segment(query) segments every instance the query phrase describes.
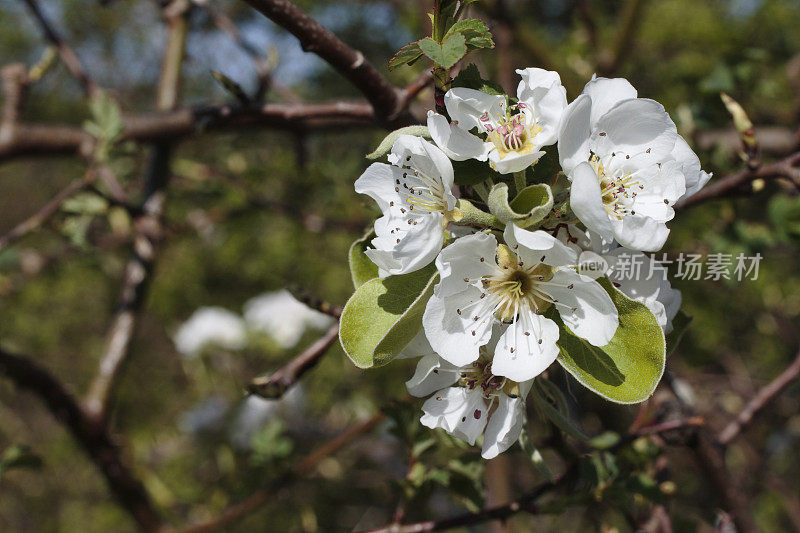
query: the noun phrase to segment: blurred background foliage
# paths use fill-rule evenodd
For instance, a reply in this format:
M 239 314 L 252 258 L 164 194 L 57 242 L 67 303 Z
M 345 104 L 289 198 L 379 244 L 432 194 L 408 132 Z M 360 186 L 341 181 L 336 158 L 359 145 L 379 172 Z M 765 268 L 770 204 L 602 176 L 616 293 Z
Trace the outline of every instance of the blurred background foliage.
M 243 303 L 257 294 L 294 285 L 335 304 L 343 304 L 352 291 L 346 260 L 347 246 L 366 229 L 377 211 L 351 188 L 384 131 L 367 129 L 305 134 L 256 130 L 201 135 L 182 143 L 173 158 L 166 220 L 167 234 L 114 408 L 113 432 L 124 437 L 125 453 L 168 520 L 176 525 L 211 516 L 265 485 L 313 447 L 395 400 L 402 400 L 414 364 L 403 360 L 367 373 L 354 368 L 336 345 L 280 406 L 249 405 L 242 392 L 250 379 L 280 366 L 318 334 L 310 331 L 296 348 L 282 349 L 268 339 L 256 339 L 238 353 L 212 348 L 193 360 L 179 356 L 171 339 L 178 327 L 200 306 L 220 306 L 241 314 Z M 625 41 L 618 38 L 629 3 L 606 0 L 481 0 L 471 13 L 511 36 L 505 55 L 490 52 L 472 56 L 484 74 L 514 89 L 508 66 L 559 68 L 573 98 L 593 72 L 627 77 L 643 96 L 663 102 L 685 136 L 695 141 L 705 169 L 720 177 L 743 167 L 736 143 L 723 142 L 731 121 L 718 96 L 722 90 L 737 98 L 754 122 L 795 143 L 800 107 L 800 10 L 797 0 L 643 0 Z M 775 180 L 748 197 L 709 203 L 680 212 L 664 252 L 762 254 L 757 281 L 674 281 L 694 322 L 667 368 L 695 390 L 697 410 L 720 429 L 762 385 L 781 371 L 798 348 L 800 308 L 800 196 Z M 79 215 L 64 209 L 46 227 L 0 252 L 0 341 L 9 349 L 32 355 L 78 393 L 85 391 L 98 362 L 129 249 L 130 219 L 124 210 L 78 206 Z M 418 520 L 481 507 L 486 496 L 482 465 L 475 453 L 442 434 L 414 429 L 419 405 L 399 403 L 389 410 L 401 425 L 384 424 L 285 489 L 230 531 L 346 531 L 389 523 L 401 492 L 413 500 L 406 519 Z M 93 465 L 38 400 L 0 380 L 0 450 L 12 456 L 11 467 L 0 471 L 0 529 L 7 531 L 115 531 L 135 529 L 129 517 L 115 504 Z M 47 0 L 40 4 L 74 47 L 87 70 L 130 113 L 151 110 L 165 32 L 155 1 Z M 757 522 L 764 531 L 800 530 L 799 387 L 790 388 L 726 454 L 732 473 L 744 486 Z M 426 1 L 317 1 L 296 3 L 382 69 L 395 50 L 427 33 Z M 359 96 L 350 85 L 316 57 L 303 53 L 295 39 L 241 3 L 212 1 L 212 5 L 228 14 L 254 46 L 279 58 L 268 100 L 282 101 L 289 95 L 312 103 Z M 182 100 L 187 104 L 230 99 L 209 73 L 217 69 L 250 91 L 257 85 L 252 61 L 198 8 L 192 13 Z M 85 170 L 77 158 L 21 158 L 0 165 L 0 233 L 7 232 Z M 676 531 L 711 531 L 719 500 L 683 447 L 668 449 L 672 481 L 670 509 Z M 510 530 L 580 531 L 614 527 L 626 532 L 641 500 L 621 502 L 600 494 L 592 504 L 557 509 L 542 517 L 517 516 Z M 24 113 L 28 120 L 79 124 L 91 116 L 79 86 L 61 64 L 32 87 Z M 0 6 L 0 63 L 36 63 L 45 48 L 41 35 L 22 2 L 4 0 Z M 637 409 L 608 404 L 577 387 L 571 387 L 580 420 L 589 434 L 628 428 Z M 516 446 L 503 461 L 509 494 L 519 494 L 545 479 Z M 113 167 L 128 190 L 139 191 L 146 154 L 143 147 L 131 146 L 114 155 Z M 408 468 L 410 447 L 433 438 L 423 471 Z M 411 81 L 426 67 L 422 63 L 386 74 L 398 86 Z M 555 434 L 534 414 L 531 421 L 534 442 L 553 441 Z M 420 118 L 433 103 L 428 89 L 411 109 Z M 610 471 L 641 468 L 634 456 Z M 545 449 L 544 458 L 558 471 L 560 459 Z M 764 146 L 765 159 L 789 152 Z

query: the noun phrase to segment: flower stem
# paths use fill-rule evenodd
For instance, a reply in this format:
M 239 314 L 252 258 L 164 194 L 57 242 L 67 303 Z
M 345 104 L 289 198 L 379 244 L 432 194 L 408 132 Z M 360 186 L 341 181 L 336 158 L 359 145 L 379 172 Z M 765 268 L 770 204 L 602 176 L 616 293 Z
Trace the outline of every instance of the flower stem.
M 514 173 L 514 179 L 517 195 L 526 187 L 526 171 L 522 170 Z

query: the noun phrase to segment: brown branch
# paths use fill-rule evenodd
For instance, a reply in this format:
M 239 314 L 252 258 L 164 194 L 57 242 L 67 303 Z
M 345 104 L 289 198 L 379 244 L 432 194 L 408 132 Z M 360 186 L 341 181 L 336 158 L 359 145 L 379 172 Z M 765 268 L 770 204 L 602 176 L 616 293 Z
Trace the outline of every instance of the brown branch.
M 721 445 L 726 446 L 732 442 L 753 420 L 756 415 L 783 392 L 789 385 L 800 377 L 800 350 L 798 350 L 796 357 L 790 365 L 778 376 L 762 389 L 750 400 L 742 411 L 719 433 L 717 440 Z
M 83 178 L 72 182 L 58 193 L 46 203 L 35 213 L 17 225 L 4 235 L 0 236 L 0 251 L 12 243 L 40 227 L 58 212 L 64 202 L 73 195 L 88 186 L 95 178 L 95 173 L 90 169 Z
M 14 382 L 18 387 L 26 389 L 40 397 L 54 417 L 66 426 L 87 454 L 101 471 L 112 493 L 118 502 L 133 518 L 143 531 L 157 531 L 161 524 L 161 519 L 155 510 L 142 484 L 122 461 L 120 450 L 108 434 L 106 428 L 83 410 L 80 405 L 65 387 L 47 371 L 29 359 L 8 353 L 0 349 L 0 372 Z
M 105 422 L 109 414 L 113 391 L 130 352 L 130 346 L 136 324 L 136 318 L 144 300 L 151 276 L 158 246 L 163 232 L 162 218 L 167 185 L 169 180 L 169 162 L 172 146 L 166 142 L 154 143 L 144 187 L 144 198 L 141 213 L 134 221 L 135 229 L 132 257 L 127 264 L 117 309 L 107 334 L 106 351 L 100 363 L 98 372 L 91 385 L 86 400 L 86 409 L 101 422 Z M 163 9 L 169 28 L 161 76 L 156 97 L 158 108 L 165 111 L 173 109 L 177 104 L 180 82 L 180 72 L 185 52 L 185 43 L 188 27 L 186 17 L 190 4 L 183 0 L 177 0 Z
M 252 380 L 248 387 L 250 393 L 269 399 L 279 398 L 301 378 L 303 374 L 315 366 L 326 352 L 337 340 L 339 331 L 339 323 L 333 326 L 321 337 L 305 350 L 281 368 L 269 376 L 258 377 Z
M 340 130 L 347 128 L 382 127 L 393 128 L 416 123 L 413 119 L 404 116 L 386 124 L 379 124 L 369 103 L 364 101 L 335 101 L 321 104 L 268 104 L 252 106 L 221 105 L 179 109 L 174 111 L 128 116 L 123 119 L 123 140 L 142 142 L 175 141 L 187 136 L 207 131 L 238 129 L 249 127 L 260 127 L 290 131 L 301 131 Z M 32 124 L 20 123 L 16 127 L 13 135 L 8 138 L 0 137 L 0 161 L 31 154 L 74 154 L 87 156 L 91 154 L 95 140 L 90 134 L 78 126 L 54 124 Z
M 46 37 L 56 48 L 62 61 L 75 78 L 80 82 L 89 96 L 93 96 L 99 92 L 100 88 L 84 70 L 78 57 L 71 47 L 70 48 L 44 15 L 39 6 L 36 0 L 23 0 L 28 6 L 34 17 L 38 23 Z
M 8 139 L 12 138 L 19 119 L 25 91 L 28 81 L 27 69 L 24 64 L 16 63 L 5 66 L 0 69 L 0 83 L 2 84 L 3 96 L 3 101 L 2 116 L 0 116 L 0 146 Z
M 756 169 L 744 169 L 728 176 L 714 181 L 693 195 L 677 203 L 674 209 L 679 210 L 707 201 L 727 197 L 742 191 L 746 185 L 758 179 L 786 178 L 800 184 L 799 172 L 797 166 L 800 162 L 800 151 L 782 159 L 762 166 Z
M 277 490 L 292 482 L 295 478 L 300 477 L 310 472 L 324 459 L 335 453 L 353 441 L 360 435 L 369 431 L 386 418 L 380 411 L 368 419 L 350 428 L 333 439 L 317 448 L 291 468 L 289 472 L 270 483 L 270 486 L 255 493 L 245 500 L 230 507 L 218 516 L 206 522 L 190 526 L 179 531 L 183 533 L 203 533 L 221 530 L 225 526 L 230 524 L 257 510 L 274 498 Z
M 358 89 L 373 106 L 376 117 L 381 121 L 391 121 L 406 112 L 400 104 L 400 96 L 398 90 L 387 81 L 366 59 L 363 54 L 344 43 L 338 37 L 315 21 L 288 0 L 243 0 L 268 18 L 297 37 L 304 51 L 314 53 L 327 62 Z

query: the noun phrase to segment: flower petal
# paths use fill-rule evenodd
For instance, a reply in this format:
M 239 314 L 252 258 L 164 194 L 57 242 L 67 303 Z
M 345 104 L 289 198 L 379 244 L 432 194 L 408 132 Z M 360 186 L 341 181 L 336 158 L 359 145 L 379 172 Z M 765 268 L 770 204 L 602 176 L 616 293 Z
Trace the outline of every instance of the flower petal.
M 400 166 L 409 166 L 422 172 L 431 178 L 440 180 L 447 191 L 453 186 L 454 178 L 452 163 L 440 148 L 420 137 L 409 135 L 400 135 L 395 142 L 391 150 L 390 161 L 394 164 Z
M 592 125 L 596 125 L 601 117 L 607 113 L 616 104 L 624 100 L 637 98 L 637 91 L 625 78 L 616 78 L 610 79 L 601 77 L 593 79 L 586 84 L 582 93 L 589 96 L 592 102 L 591 107 L 591 116 L 590 121 Z
M 435 288 L 435 293 L 443 298 L 463 291 L 474 283 L 470 281 L 465 282 L 464 279 L 475 280 L 493 272 L 497 247 L 497 242 L 493 235 L 480 232 L 456 239 L 452 244 L 443 249 L 436 260 L 436 265 L 440 275 L 440 281 Z
M 482 291 L 473 286 L 468 289 L 444 299 L 435 293 L 428 302 L 423 317 L 423 325 L 427 338 L 435 352 L 447 361 L 455 365 L 461 366 L 474 362 L 479 356 L 479 349 L 490 340 L 494 319 L 489 308 L 480 299 Z
M 589 142 L 591 134 L 590 120 L 592 105 L 591 97 L 583 94 L 567 106 L 563 114 L 558 133 L 558 143 L 559 161 L 564 171 L 571 181 L 573 169 L 582 162 L 587 162 L 590 156 Z
M 479 118 L 487 113 L 490 118 L 506 115 L 504 107 L 506 102 L 505 95 L 490 95 L 477 90 L 466 88 L 453 88 L 446 93 L 444 98 L 447 111 L 453 122 L 463 129 L 467 131 L 476 126 L 480 132 L 485 131 L 484 125 Z
M 389 208 L 389 204 L 393 201 L 397 203 L 401 201 L 400 196 L 395 190 L 395 180 L 399 177 L 400 169 L 383 163 L 372 163 L 355 182 L 354 186 L 356 193 L 365 194 L 373 198 L 377 202 L 380 209 L 385 213 Z
M 492 366 L 492 373 L 519 382 L 530 380 L 540 374 L 552 364 L 559 352 L 556 342 L 559 337 L 559 329 L 555 322 L 540 315 L 526 312 L 521 312 L 515 323 L 507 326 L 500 339 L 495 350 Z
M 575 167 L 573 174 L 572 184 L 570 192 L 570 207 L 578 218 L 586 225 L 587 229 L 595 231 L 603 239 L 610 240 L 613 236 L 613 227 L 602 201 L 602 195 L 598 178 L 596 172 L 589 163 L 584 162 Z
M 521 397 L 510 397 L 502 393 L 499 397 L 498 406 L 491 416 L 485 430 L 482 452 L 483 459 L 491 459 L 504 452 L 518 440 L 525 420 L 524 401 Z
M 701 189 L 708 182 L 712 175 L 702 170 L 700 160 L 690 147 L 683 137 L 678 136 L 676 143 L 671 155 L 681 166 L 685 179 L 685 192 L 681 198 L 689 197 Z
M 436 391 L 454 384 L 460 378 L 460 368 L 453 365 L 443 360 L 434 352 L 421 358 L 417 365 L 413 377 L 405 383 L 410 395 L 417 397 L 425 397 Z
M 633 99 L 619 102 L 599 119 L 596 127 L 592 129 L 592 137 L 590 141 L 590 150 L 601 156 L 614 153 L 625 154 L 625 158 L 619 157 L 615 158 L 627 172 L 638 168 L 663 161 L 669 157 L 675 145 L 677 138 L 676 127 L 662 105 L 655 101 L 647 99 Z
M 481 393 L 477 391 L 470 391 L 461 387 L 452 387 L 439 391 L 423 403 L 422 409 L 424 413 L 420 420 L 423 425 L 430 428 L 442 428 L 454 436 L 474 445 L 475 441 L 483 432 L 488 419 L 487 409 Z
M 494 170 L 502 174 L 507 174 L 521 171 L 526 169 L 537 161 L 540 157 L 544 155 L 545 151 L 532 151 L 527 153 L 513 152 L 508 152 L 504 155 L 501 155 L 500 151 L 496 149 L 492 149 L 489 153 L 488 157 L 491 165 Z
M 534 113 L 537 123 L 543 129 L 536 135 L 535 140 L 538 146 L 546 146 L 556 143 L 561 118 L 567 105 L 566 91 L 557 72 L 536 68 L 515 70 L 523 78 L 518 86 L 517 93 L 519 101 L 528 105 Z
M 508 244 L 521 259 L 526 264 L 544 263 L 551 266 L 557 266 L 576 265 L 579 252 L 551 235 L 541 230 L 531 231 L 520 228 L 513 224 L 508 224 L 504 232 L 504 238 Z
M 662 248 L 669 234 L 669 230 L 663 222 L 659 222 L 651 218 L 637 214 L 623 217 L 621 223 L 614 228 L 614 237 L 621 245 L 632 250 L 641 251 L 657 251 Z
M 462 161 L 470 159 L 485 161 L 492 145 L 456 125 L 450 124 L 445 117 L 432 111 L 428 111 L 427 125 L 433 141 L 452 159 L 456 161 Z
M 376 237 L 371 243 L 374 248 L 366 250 L 365 254 L 381 269 L 390 275 L 404 274 L 418 270 L 432 262 L 441 250 L 443 242 L 443 214 L 438 212 L 416 215 L 412 215 L 408 211 L 405 217 L 393 216 L 385 216 L 375 221 Z
M 563 270 L 556 273 L 550 281 L 541 284 L 544 288 L 545 292 L 556 301 L 556 307 L 562 319 L 572 332 L 596 346 L 606 346 L 614 335 L 619 325 L 618 312 L 610 296 L 600 284 L 575 272 Z

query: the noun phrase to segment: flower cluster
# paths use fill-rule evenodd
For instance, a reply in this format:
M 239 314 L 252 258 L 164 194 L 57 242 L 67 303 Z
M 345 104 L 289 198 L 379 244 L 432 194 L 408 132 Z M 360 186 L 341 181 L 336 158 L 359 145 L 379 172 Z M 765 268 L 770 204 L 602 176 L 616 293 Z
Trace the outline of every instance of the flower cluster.
M 401 355 L 422 357 L 407 387 L 412 396 L 429 397 L 423 404 L 422 424 L 441 429 L 472 444 L 483 435 L 482 455 L 489 459 L 504 451 L 518 439 L 525 419 L 525 399 L 536 378 L 558 359 L 566 333 L 593 347 L 608 346 L 620 326 L 620 312 L 612 296 L 617 291 L 644 305 L 667 334 L 680 305 L 680 295 L 662 275 L 642 279 L 616 279 L 613 268 L 619 257 L 635 255 L 651 269 L 665 269 L 642 252 L 658 251 L 666 241 L 676 201 L 699 190 L 710 178 L 660 103 L 640 97 L 625 79 L 592 78 L 579 97 L 569 104 L 558 73 L 530 67 L 517 71 L 521 78 L 515 98 L 464 87 L 451 88 L 443 97 L 447 115 L 429 111 L 426 135 L 397 135 L 386 163 L 372 163 L 355 183 L 355 190 L 374 198 L 384 215 L 374 223 L 374 236 L 364 253 L 376 265 L 379 278 L 404 276 L 434 264 L 438 277 L 422 313 L 421 330 L 404 348 Z M 553 175 L 537 177 L 531 168 L 554 144 L 565 181 L 560 194 L 552 195 Z M 462 186 L 456 162 L 483 161 L 487 182 Z M 491 200 L 498 184 L 507 192 L 509 184 L 516 186 L 518 198 L 499 202 Z M 538 187 L 540 204 L 526 205 L 530 187 Z M 546 212 L 533 216 L 537 206 Z

